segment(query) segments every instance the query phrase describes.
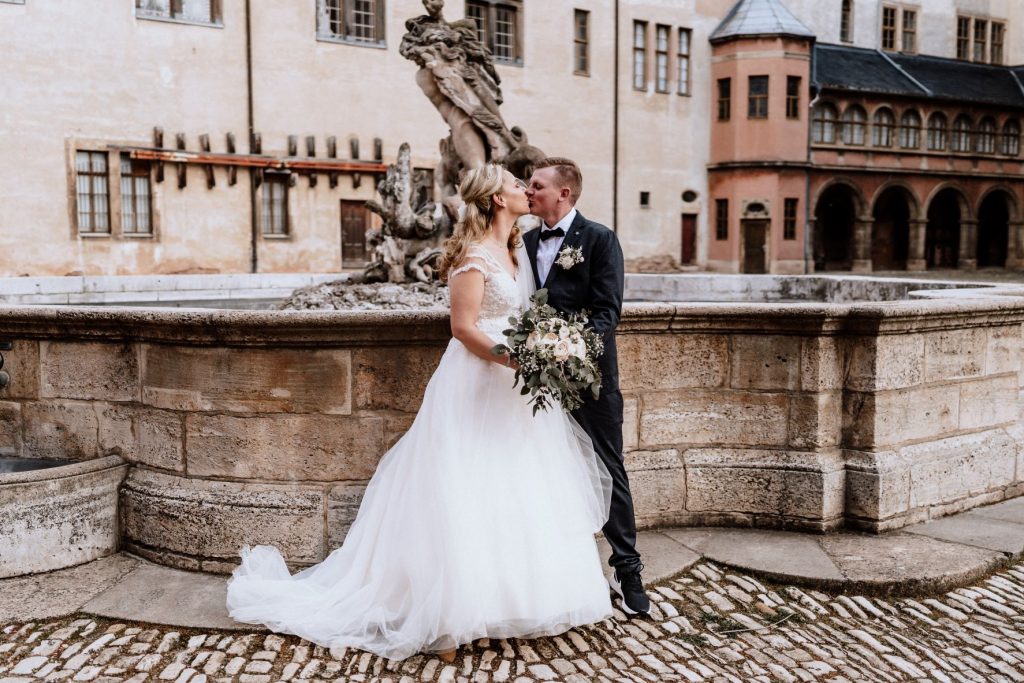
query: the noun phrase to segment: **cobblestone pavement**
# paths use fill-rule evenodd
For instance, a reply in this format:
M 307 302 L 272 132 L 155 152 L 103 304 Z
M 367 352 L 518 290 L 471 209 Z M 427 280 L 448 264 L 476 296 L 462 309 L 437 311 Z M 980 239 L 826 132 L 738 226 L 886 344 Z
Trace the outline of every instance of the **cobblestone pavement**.
M 296 638 L 275 635 L 192 631 L 87 618 L 0 625 L 0 681 L 7 683 L 38 681 L 171 681 L 175 683 L 303 681 L 477 682 L 528 681 L 801 681 L 975 681 L 989 683 L 1024 681 L 1024 565 L 1017 565 L 975 585 L 932 598 L 888 600 L 831 594 L 791 587 L 770 586 L 705 562 L 678 578 L 650 587 L 655 608 L 648 619 L 629 619 L 617 610 L 612 619 L 556 637 L 527 641 L 484 641 L 462 648 L 452 664 L 427 655 L 396 662 L 353 650 L 332 654 Z

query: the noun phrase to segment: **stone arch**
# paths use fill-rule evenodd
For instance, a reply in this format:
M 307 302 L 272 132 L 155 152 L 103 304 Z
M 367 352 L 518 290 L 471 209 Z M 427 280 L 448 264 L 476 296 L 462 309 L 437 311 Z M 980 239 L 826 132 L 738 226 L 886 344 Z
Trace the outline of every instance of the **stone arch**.
M 862 191 L 855 183 L 842 179 L 833 179 L 820 188 L 814 200 L 815 216 L 813 239 L 813 256 L 815 271 L 840 270 L 852 270 L 854 257 L 854 238 L 858 217 L 863 216 L 866 210 L 866 204 Z
M 871 252 L 872 270 L 906 270 L 911 248 L 911 223 L 919 217 L 920 205 L 915 193 L 911 187 L 900 181 L 890 181 L 878 189 L 872 200 L 872 215 Z
M 972 219 L 971 208 L 965 191 L 955 183 L 944 183 L 935 188 L 930 194 L 927 205 L 927 224 L 925 240 L 925 260 L 929 268 L 955 268 L 960 265 L 962 248 L 972 242 L 969 235 L 964 235 L 963 224 Z
M 982 195 L 977 208 L 977 237 L 976 254 L 978 267 L 1006 267 L 1011 247 L 1010 232 L 1019 215 L 1019 210 L 1017 200 L 1012 190 L 1004 186 L 995 186 L 990 188 Z

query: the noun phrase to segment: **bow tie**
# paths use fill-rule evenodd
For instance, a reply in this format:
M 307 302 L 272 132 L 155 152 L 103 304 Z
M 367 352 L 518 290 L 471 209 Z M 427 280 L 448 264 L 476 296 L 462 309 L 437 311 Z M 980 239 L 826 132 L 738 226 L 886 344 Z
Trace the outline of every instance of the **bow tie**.
M 547 230 L 542 230 L 539 237 L 542 241 L 550 239 L 557 237 L 564 237 L 566 233 L 563 228 L 557 228 L 553 229 Z

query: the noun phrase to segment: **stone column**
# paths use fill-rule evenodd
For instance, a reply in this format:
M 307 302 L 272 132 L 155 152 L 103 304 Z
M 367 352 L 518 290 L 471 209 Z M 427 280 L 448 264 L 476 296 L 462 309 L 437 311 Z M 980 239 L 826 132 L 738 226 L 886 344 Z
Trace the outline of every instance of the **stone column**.
M 958 265 L 959 269 L 967 271 L 973 271 L 977 269 L 977 259 L 976 255 L 977 243 L 977 233 L 978 221 L 973 219 L 962 219 L 960 222 L 960 235 Z
M 909 222 L 909 243 L 907 264 L 906 267 L 908 271 L 925 271 L 927 268 L 927 260 L 925 252 L 926 238 L 928 221 L 925 219 L 911 219 Z
M 858 216 L 855 222 L 853 241 L 853 249 L 852 272 L 867 273 L 872 272 L 871 245 L 874 220 L 873 216 Z
M 1024 270 L 1024 258 L 1021 253 L 1024 246 L 1024 221 L 1010 221 L 1008 225 L 1008 238 L 1006 268 L 1016 270 Z

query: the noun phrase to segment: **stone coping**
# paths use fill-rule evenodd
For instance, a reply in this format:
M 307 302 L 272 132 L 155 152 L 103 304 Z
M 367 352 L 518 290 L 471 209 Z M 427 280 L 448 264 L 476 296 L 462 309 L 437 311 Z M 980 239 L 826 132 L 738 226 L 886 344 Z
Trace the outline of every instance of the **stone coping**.
M 108 455 L 102 457 L 81 461 L 69 461 L 68 464 L 44 469 L 0 474 L 0 486 L 11 484 L 53 480 L 68 478 L 112 468 L 128 464 L 119 455 Z

